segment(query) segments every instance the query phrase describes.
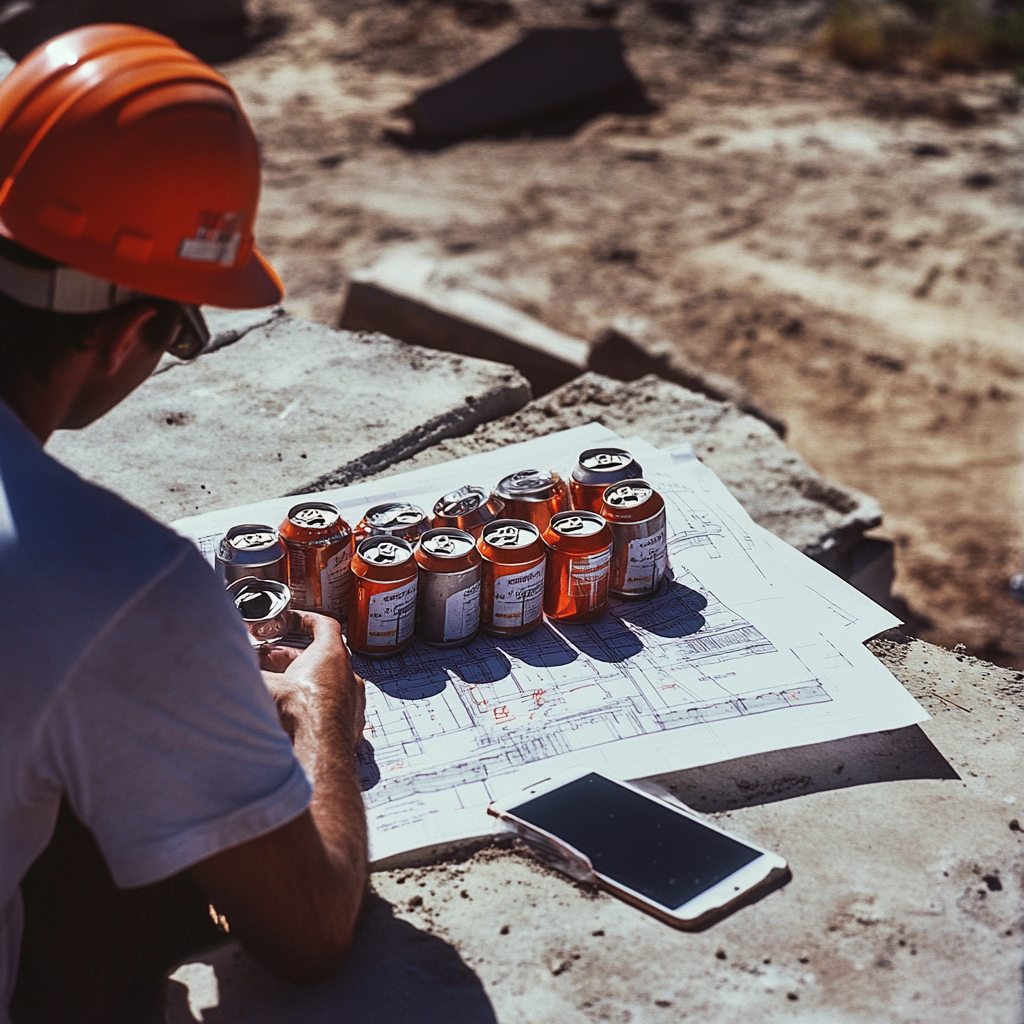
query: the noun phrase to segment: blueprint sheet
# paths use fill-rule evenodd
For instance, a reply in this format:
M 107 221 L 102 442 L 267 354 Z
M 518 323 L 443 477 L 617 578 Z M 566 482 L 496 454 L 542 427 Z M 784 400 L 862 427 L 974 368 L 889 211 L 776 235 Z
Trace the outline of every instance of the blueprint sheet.
M 849 586 L 756 525 L 711 472 L 684 447 L 661 451 L 636 438 L 622 440 L 606 428 L 593 424 L 491 452 L 317 495 L 338 505 L 345 519 L 354 524 L 371 504 L 403 498 L 430 509 L 441 494 L 468 483 L 491 487 L 506 474 L 524 468 L 554 469 L 567 477 L 582 449 L 611 442 L 630 448 L 667 503 L 671 579 L 654 598 L 616 603 L 599 622 L 576 626 L 545 623 L 528 637 L 507 640 L 482 636 L 463 649 L 440 651 L 418 642 L 391 659 L 352 659 L 367 684 L 367 726 L 359 760 L 374 860 L 433 845 L 485 834 L 491 829 L 485 810 L 490 800 L 558 771 L 586 767 L 627 779 L 916 723 L 928 717 L 890 673 L 863 647 L 863 641 L 899 621 Z M 224 530 L 240 522 L 279 523 L 299 497 L 293 496 L 181 520 L 174 527 L 195 541 L 210 560 Z

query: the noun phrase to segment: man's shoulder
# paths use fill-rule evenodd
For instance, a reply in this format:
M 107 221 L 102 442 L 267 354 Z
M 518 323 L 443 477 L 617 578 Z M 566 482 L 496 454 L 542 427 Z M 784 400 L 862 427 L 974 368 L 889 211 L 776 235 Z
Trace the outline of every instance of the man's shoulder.
M 191 543 L 114 494 L 83 479 L 44 452 L 36 442 L 0 414 L 0 533 L 0 563 L 9 595 L 16 595 L 13 616 L 22 635 L 46 631 L 45 643 L 63 648 L 59 662 L 73 656 L 128 602 L 185 557 Z

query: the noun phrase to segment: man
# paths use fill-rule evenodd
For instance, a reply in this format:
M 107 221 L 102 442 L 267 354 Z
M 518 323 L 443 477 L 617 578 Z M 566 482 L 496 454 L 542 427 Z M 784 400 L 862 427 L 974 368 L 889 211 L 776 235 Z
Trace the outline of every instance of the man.
M 260 177 L 256 141 L 230 87 L 217 73 L 163 37 L 129 26 L 91 26 L 61 35 L 25 58 L 0 86 L 0 608 L 7 648 L 0 673 L 0 1022 L 57 1021 L 120 1021 L 151 1013 L 160 972 L 202 940 L 210 903 L 255 958 L 284 978 L 301 981 L 327 977 L 349 946 L 366 878 L 365 820 L 352 755 L 362 724 L 362 684 L 351 671 L 337 622 L 317 615 L 304 616 L 315 641 L 304 653 L 276 650 L 267 657 L 269 693 L 239 616 L 194 547 L 118 498 L 77 478 L 41 449 L 53 430 L 84 427 L 113 407 L 149 375 L 166 350 L 186 359 L 199 353 L 207 336 L 197 306 L 258 307 L 278 301 L 281 284 L 251 242 Z

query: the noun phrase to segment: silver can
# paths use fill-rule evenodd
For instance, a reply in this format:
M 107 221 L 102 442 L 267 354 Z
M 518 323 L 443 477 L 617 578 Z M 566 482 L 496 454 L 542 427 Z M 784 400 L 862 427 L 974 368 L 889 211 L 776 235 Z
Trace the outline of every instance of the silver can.
M 286 584 L 288 580 L 288 568 L 287 549 L 277 530 L 269 526 L 260 524 L 243 524 L 230 528 L 221 540 L 216 556 L 217 567 L 227 585 L 245 577 L 273 580 Z
M 242 577 L 230 584 L 227 589 L 247 628 L 253 642 L 257 644 L 271 643 L 281 639 L 290 632 L 294 617 L 288 609 L 291 597 L 288 587 L 281 582 L 251 577 Z
M 632 479 L 613 484 L 605 489 L 600 514 L 612 526 L 613 546 L 609 592 L 620 597 L 630 598 L 648 596 L 658 591 L 667 567 L 667 525 L 664 498 L 644 479 Z
M 470 642 L 477 634 L 480 622 L 480 600 L 482 561 L 473 536 L 468 532 L 451 527 L 440 527 L 424 534 L 415 553 L 419 575 L 415 633 L 424 642 L 437 647 L 456 647 Z

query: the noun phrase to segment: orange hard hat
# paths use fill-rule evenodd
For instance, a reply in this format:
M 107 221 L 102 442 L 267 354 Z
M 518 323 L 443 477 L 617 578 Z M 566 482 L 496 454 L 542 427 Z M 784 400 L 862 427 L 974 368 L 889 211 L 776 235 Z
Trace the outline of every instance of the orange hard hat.
M 259 197 L 259 155 L 255 136 L 230 85 L 216 71 L 163 35 L 129 25 L 89 25 L 57 36 L 28 54 L 0 85 L 0 234 L 36 253 L 123 288 L 185 303 L 245 308 L 274 304 L 283 295 L 280 280 L 253 244 L 253 227 Z

